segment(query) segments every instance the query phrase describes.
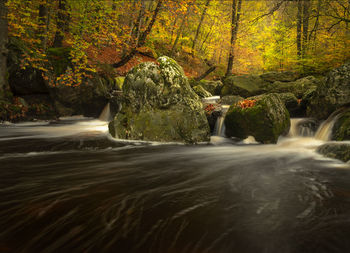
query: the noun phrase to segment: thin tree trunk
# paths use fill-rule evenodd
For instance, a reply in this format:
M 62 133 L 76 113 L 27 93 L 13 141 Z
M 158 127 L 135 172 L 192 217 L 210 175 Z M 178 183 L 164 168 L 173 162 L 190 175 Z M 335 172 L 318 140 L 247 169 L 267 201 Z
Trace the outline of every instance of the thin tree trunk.
M 302 0 L 298 0 L 297 5 L 298 5 L 297 20 L 297 54 L 298 60 L 300 60 L 302 55 L 302 43 L 301 39 L 302 33 Z
M 137 52 L 137 48 L 143 46 L 149 33 L 150 33 L 155 22 L 162 5 L 163 1 L 164 0 L 158 0 L 158 2 L 156 8 L 154 12 L 151 20 L 146 29 L 141 35 L 135 47 L 133 47 L 129 53 L 130 54 L 125 55 L 119 62 L 113 64 L 112 66 L 116 68 L 120 67 L 124 65 L 133 58 L 133 57 Z
M 175 28 L 177 21 L 178 17 L 176 14 L 174 21 L 174 22 L 171 29 L 170 43 L 168 44 L 172 44 L 172 40 Z
M 192 55 L 194 55 L 194 50 L 197 42 L 198 36 L 200 32 L 201 27 L 203 22 L 208 8 L 211 0 L 207 0 L 207 1 L 204 8 L 203 13 L 202 13 L 200 21 L 197 28 L 195 36 L 193 42 L 191 50 L 192 51 Z
M 238 30 L 240 15 L 241 10 L 242 0 L 238 0 L 238 4 L 236 6 L 236 0 L 233 0 L 232 7 L 232 13 L 231 40 L 229 56 L 226 74 L 225 75 L 226 77 L 232 74 L 233 65 L 234 57 L 234 48 L 236 43 Z
M 309 16 L 310 0 L 304 0 L 303 3 L 303 32 L 302 51 L 302 58 L 304 59 L 306 55 L 308 49 L 308 45 L 309 37 L 308 39 L 309 31 L 308 33 L 309 27 Z
M 206 72 L 199 76 L 200 77 L 195 78 L 195 81 L 199 81 L 203 79 L 211 73 L 218 67 L 215 66 L 211 66 Z
M 136 21 L 131 32 L 131 39 L 132 43 L 138 44 L 137 43 L 140 36 L 142 24 L 142 19 L 144 18 L 145 10 L 145 5 L 144 0 L 141 0 L 141 7 Z
M 313 28 L 310 32 L 309 37 L 309 41 L 313 40 L 313 50 L 317 49 L 316 48 L 316 44 L 317 32 L 319 24 L 320 12 L 321 8 L 322 0 L 318 0 L 317 8 L 316 13 L 316 19 Z
M 63 45 L 64 36 L 65 32 L 67 32 L 68 21 L 68 17 L 66 11 L 66 0 L 59 0 L 58 12 L 57 17 L 57 31 L 56 31 L 54 40 L 53 45 L 55 47 L 62 47 Z
M 203 48 L 208 39 L 212 32 L 212 30 L 215 24 L 216 24 L 215 20 L 211 25 L 209 31 L 206 36 L 202 42 L 200 47 L 199 52 L 203 52 Z
M 177 44 L 182 33 L 188 16 L 190 9 L 190 4 L 187 8 L 186 12 L 184 16 L 179 29 L 178 30 L 177 35 L 171 50 L 170 54 L 172 57 L 176 49 Z
M 49 20 L 48 13 L 48 9 L 47 5 L 48 5 L 47 1 L 46 1 L 40 5 L 39 8 L 39 26 L 40 24 L 39 32 L 40 36 L 41 44 L 43 51 L 46 51 L 47 47 L 47 43 L 48 25 Z
M 0 40 L 0 98 L 4 98 L 5 96 L 5 91 L 8 90 L 8 82 L 6 77 L 7 75 L 7 56 L 8 52 L 7 48 L 8 38 L 8 32 L 7 13 L 6 0 L 0 0 L 0 35 L 1 33 Z

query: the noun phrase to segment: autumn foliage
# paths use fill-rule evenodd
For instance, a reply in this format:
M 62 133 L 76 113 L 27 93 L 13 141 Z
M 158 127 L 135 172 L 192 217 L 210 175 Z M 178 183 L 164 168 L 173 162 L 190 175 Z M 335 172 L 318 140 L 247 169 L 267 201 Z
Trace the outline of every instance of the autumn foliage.
M 236 104 L 241 108 L 244 109 L 254 107 L 257 101 L 253 99 L 252 100 L 246 99 L 247 100 L 240 101 Z
M 301 21 L 297 1 L 259 1 L 235 0 L 225 1 L 203 0 L 155 0 L 151 1 L 141 0 L 103 0 L 99 1 L 77 0 L 7 0 L 9 37 L 18 39 L 23 47 L 21 64 L 22 68 L 33 67 L 42 71 L 51 84 L 79 85 L 91 73 L 106 71 L 105 65 L 116 63 L 136 47 L 137 52 L 127 63 L 119 68 L 109 71 L 116 75 L 124 74 L 132 67 L 141 62 L 151 60 L 157 56 L 166 55 L 173 57 L 183 66 L 187 75 L 198 76 L 211 66 L 218 66 L 211 76 L 224 76 L 230 51 L 234 54 L 232 74 L 257 73 L 274 70 L 280 71 L 289 70 L 304 72 L 321 72 L 341 64 L 350 57 L 348 46 L 350 42 L 350 2 L 346 0 L 328 1 L 312 0 L 304 2 Z M 59 37 L 63 37 L 60 47 L 69 48 L 69 65 L 66 72 L 53 77 L 47 77 L 53 70 L 49 62 L 48 50 L 55 48 Z M 235 45 L 231 48 L 231 23 L 232 9 L 240 1 L 242 5 Z M 138 46 L 148 28 L 159 2 L 162 4 L 153 26 L 142 45 Z

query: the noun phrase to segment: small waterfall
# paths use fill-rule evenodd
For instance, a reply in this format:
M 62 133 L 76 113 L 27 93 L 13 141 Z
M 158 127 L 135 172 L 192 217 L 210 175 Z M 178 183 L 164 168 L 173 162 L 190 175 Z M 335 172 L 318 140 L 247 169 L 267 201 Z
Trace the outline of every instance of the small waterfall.
M 299 136 L 306 137 L 310 137 L 314 136 L 315 132 L 314 130 L 316 125 L 316 123 L 313 119 L 303 118 L 292 118 L 291 121 L 291 125 L 290 130 L 288 136 L 291 137 L 301 137 Z
M 110 121 L 111 119 L 110 104 L 109 102 L 104 108 L 99 117 L 99 120 L 104 121 Z
M 347 108 L 344 107 L 337 110 L 330 115 L 327 120 L 322 123 L 317 131 L 315 135 L 315 138 L 320 140 L 327 141 L 331 140 L 333 127 L 335 123 L 344 112 L 346 112 Z
M 215 125 L 214 132 L 214 136 L 218 136 L 225 137 L 225 127 L 224 120 L 227 112 L 230 106 L 228 105 L 222 105 L 221 108 L 221 114 L 218 118 Z

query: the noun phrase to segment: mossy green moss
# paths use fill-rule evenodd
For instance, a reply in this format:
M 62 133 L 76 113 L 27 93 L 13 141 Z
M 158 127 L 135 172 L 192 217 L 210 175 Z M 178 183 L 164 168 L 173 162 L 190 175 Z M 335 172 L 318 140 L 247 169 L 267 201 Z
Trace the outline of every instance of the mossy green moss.
M 196 85 L 198 86 L 194 86 L 193 89 L 198 96 L 204 98 L 213 96 L 212 95 L 212 94 L 206 90 L 200 85 Z
M 70 55 L 71 49 L 70 47 L 59 47 L 57 48 L 49 48 L 47 51 L 47 55 L 51 65 L 52 65 L 55 75 L 58 76 L 66 72 L 67 67 L 71 65 L 71 59 Z
M 339 117 L 339 118 L 334 125 L 333 130 L 333 139 L 338 141 L 349 140 L 350 140 L 350 111 L 348 111 Z
M 226 130 L 226 135 L 236 137 L 243 139 L 249 136 L 254 136 L 256 140 L 262 143 L 276 143 L 279 136 L 288 132 L 290 125 L 290 119 L 289 114 L 285 106 L 277 94 L 269 94 L 250 98 L 256 100 L 256 104 L 253 107 L 243 108 L 236 104 L 232 105 L 227 113 L 225 120 Z
M 350 160 L 350 144 L 342 143 L 328 143 L 318 147 L 317 152 L 329 158 L 339 159 L 340 160 L 344 162 L 346 162 Z

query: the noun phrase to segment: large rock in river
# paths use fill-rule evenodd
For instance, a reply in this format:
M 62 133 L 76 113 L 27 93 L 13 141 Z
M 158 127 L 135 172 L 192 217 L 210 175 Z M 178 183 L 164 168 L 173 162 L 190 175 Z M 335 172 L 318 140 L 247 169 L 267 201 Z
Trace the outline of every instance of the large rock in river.
M 317 152 L 329 158 L 332 158 L 340 160 L 344 162 L 346 162 L 350 160 L 350 144 L 348 143 L 328 143 L 318 147 Z
M 329 73 L 327 77 L 325 82 L 318 86 L 312 97 L 307 109 L 308 116 L 315 117 L 319 119 L 326 119 L 332 112 L 341 107 L 345 105 L 350 103 L 350 61 L 340 67 L 333 70 Z
M 155 141 L 173 141 L 191 143 L 195 143 L 209 140 L 210 136 L 209 126 L 200 99 L 194 92 L 190 86 L 187 78 L 182 69 L 173 59 L 164 56 L 157 59 L 159 65 L 149 62 L 143 63 L 133 68 L 127 75 L 123 86 L 124 100 L 121 111 L 115 117 L 109 126 L 111 135 L 117 138 L 138 140 Z
M 226 115 L 225 121 L 226 131 L 226 135 L 229 137 L 237 137 L 243 139 L 249 136 L 254 136 L 256 140 L 262 143 L 276 143 L 279 136 L 288 133 L 290 125 L 290 116 L 283 102 L 278 94 L 267 94 L 250 98 L 233 105 L 232 104 Z

